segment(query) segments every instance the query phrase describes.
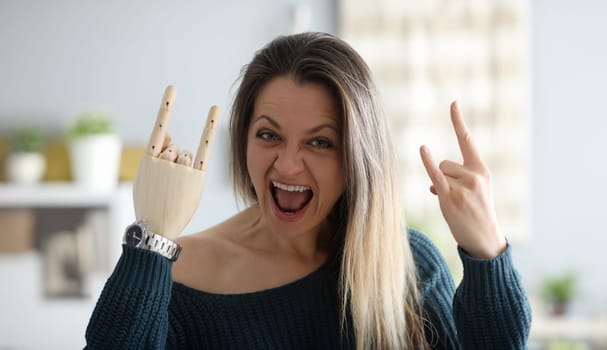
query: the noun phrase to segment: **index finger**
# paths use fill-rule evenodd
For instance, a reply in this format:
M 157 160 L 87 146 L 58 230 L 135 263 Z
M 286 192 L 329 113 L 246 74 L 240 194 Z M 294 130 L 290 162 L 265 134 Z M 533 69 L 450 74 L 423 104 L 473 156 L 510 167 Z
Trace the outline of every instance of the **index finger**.
M 207 119 L 205 127 L 201 136 L 199 147 L 194 161 L 194 168 L 204 171 L 206 168 L 210 155 L 210 151 L 211 147 L 214 137 L 217 126 L 218 119 L 220 114 L 220 110 L 218 106 L 214 105 L 209 110 Z
M 156 121 L 154 125 L 146 151 L 147 154 L 155 157 L 160 154 L 167 132 L 167 130 L 171 117 L 176 95 L 176 88 L 172 85 L 168 85 L 165 90 L 158 113 Z
M 459 146 L 463 157 L 464 165 L 478 164 L 482 162 L 480 156 L 465 122 L 457 101 L 452 102 L 450 110 L 452 123 L 457 137 Z

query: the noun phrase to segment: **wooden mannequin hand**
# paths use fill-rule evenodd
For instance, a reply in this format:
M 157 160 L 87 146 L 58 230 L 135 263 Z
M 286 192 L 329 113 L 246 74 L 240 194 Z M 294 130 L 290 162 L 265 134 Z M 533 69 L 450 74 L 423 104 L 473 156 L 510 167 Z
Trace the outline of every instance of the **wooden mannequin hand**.
M 178 147 L 171 143 L 167 131 L 172 112 L 176 92 L 175 87 L 171 85 L 166 88 L 152 133 L 145 153 L 140 162 L 133 190 L 133 194 L 136 219 L 144 221 L 151 231 L 172 240 L 178 236 L 189 222 L 198 206 L 203 189 L 206 172 L 206 168 L 219 115 L 219 108 L 215 106 L 211 107 L 202 135 L 196 157 L 192 160 L 191 153 L 186 151 L 179 152 Z
M 452 102 L 450 111 L 453 124 L 463 158 L 463 165 L 449 160 L 442 161 L 438 167 L 434 162 L 429 149 L 425 145 L 420 148 L 421 157 L 427 172 L 432 182 L 431 192 L 438 196 L 441 210 L 458 245 L 469 254 L 477 258 L 491 259 L 503 252 L 507 245 L 505 238 L 500 231 L 498 225 L 492 197 L 489 170 L 481 159 L 463 118 L 457 102 Z

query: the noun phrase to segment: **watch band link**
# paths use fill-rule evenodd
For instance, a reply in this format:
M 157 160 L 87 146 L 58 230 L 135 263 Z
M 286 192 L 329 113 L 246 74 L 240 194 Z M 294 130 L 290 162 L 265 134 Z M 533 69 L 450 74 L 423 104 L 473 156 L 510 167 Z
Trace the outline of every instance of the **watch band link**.
M 148 234 L 144 241 L 145 249 L 156 252 L 168 258 L 172 261 L 176 260 L 181 250 L 181 246 L 175 242 L 172 241 L 158 234 L 153 233 L 148 230 Z

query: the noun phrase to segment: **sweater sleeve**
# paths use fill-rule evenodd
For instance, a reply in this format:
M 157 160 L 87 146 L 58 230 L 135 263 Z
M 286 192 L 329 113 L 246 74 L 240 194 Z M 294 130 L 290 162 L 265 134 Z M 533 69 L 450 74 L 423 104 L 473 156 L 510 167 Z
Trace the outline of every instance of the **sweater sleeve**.
M 473 258 L 458 248 L 465 272 L 462 281 L 457 289 L 453 303 L 453 311 L 461 343 L 465 349 L 525 349 L 531 325 L 531 309 L 519 276 L 514 268 L 511 255 L 511 248 L 509 245 L 506 250 L 496 258 L 489 260 Z
M 112 274 L 106 283 L 96 305 L 88 324 L 85 335 L 88 349 L 165 349 L 168 330 L 168 307 L 171 295 L 172 282 L 171 271 L 172 262 L 156 253 L 123 245 L 123 252 Z
M 425 316 L 427 320 L 426 331 L 428 341 L 433 349 L 524 349 L 528 338 L 531 314 L 529 305 L 519 277 L 513 266 L 509 248 L 499 256 L 490 260 L 474 259 L 459 249 L 464 269 L 464 277 L 459 287 L 455 289 L 453 279 L 444 259 L 430 240 L 422 234 L 413 230 L 409 230 L 409 239 L 418 272 Z

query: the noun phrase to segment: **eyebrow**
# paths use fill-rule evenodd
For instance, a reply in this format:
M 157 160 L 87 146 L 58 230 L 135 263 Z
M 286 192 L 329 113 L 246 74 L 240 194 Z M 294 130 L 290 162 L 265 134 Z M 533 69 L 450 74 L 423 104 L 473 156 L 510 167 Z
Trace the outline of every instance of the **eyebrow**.
M 340 134 L 339 133 L 337 129 L 333 124 L 325 123 L 317 126 L 311 129 L 306 132 L 308 134 L 312 134 L 317 132 L 325 128 L 327 128 L 332 129 L 336 134 Z M 262 119 L 264 119 L 268 121 L 271 125 L 280 130 L 282 129 L 278 122 L 277 122 L 272 118 L 266 115 L 262 115 L 255 118 L 256 119 L 252 122 L 256 122 Z

